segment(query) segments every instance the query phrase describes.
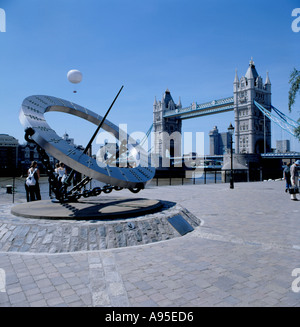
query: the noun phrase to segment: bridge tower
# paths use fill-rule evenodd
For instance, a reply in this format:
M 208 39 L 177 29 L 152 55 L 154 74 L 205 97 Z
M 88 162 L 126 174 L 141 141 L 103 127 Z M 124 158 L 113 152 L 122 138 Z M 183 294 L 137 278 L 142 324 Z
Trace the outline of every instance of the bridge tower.
M 265 117 L 257 107 L 255 106 L 254 101 L 255 100 L 267 109 L 271 111 L 271 84 L 268 73 L 267 74 L 265 84 L 260 76 L 258 75 L 252 57 L 246 74 L 239 79 L 236 71 L 234 82 L 234 102 L 235 124 L 235 152 L 240 154 L 244 153 L 255 154 L 270 152 L 271 148 L 271 122 L 269 118 Z
M 181 133 L 182 123 L 180 117 L 168 118 L 164 118 L 164 114 L 166 111 L 179 109 L 183 107 L 182 106 L 180 98 L 178 104 L 175 104 L 173 99 L 169 90 L 167 89 L 163 95 L 161 101 L 154 100 L 153 109 L 153 120 L 154 142 L 154 146 L 153 153 L 160 157 L 165 158 L 169 156 L 181 156 Z

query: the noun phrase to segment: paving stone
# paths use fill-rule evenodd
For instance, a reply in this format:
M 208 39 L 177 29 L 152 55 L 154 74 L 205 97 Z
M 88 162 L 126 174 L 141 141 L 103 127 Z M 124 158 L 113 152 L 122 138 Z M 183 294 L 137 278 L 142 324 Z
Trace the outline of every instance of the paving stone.
M 284 182 L 268 183 L 236 183 L 234 191 L 229 189 L 228 184 L 171 186 L 145 189 L 143 197 L 176 202 L 178 207 L 186 208 L 190 223 L 196 229 L 183 237 L 175 236 L 170 224 L 162 220 L 165 214 L 153 216 L 153 220 L 141 223 L 141 229 L 130 229 L 125 222 L 118 227 L 85 221 L 72 223 L 64 221 L 39 222 L 8 215 L 11 205 L 3 204 L 4 198 L 0 195 L 0 268 L 6 271 L 6 293 L 0 293 L 0 306 L 189 306 L 300 306 L 300 295 L 291 291 L 291 284 L 294 279 L 291 275 L 293 269 L 299 267 L 300 231 L 298 227 L 300 209 L 298 204 L 291 201 L 284 195 Z M 217 203 L 210 194 L 217 194 Z M 197 227 L 197 219 L 204 223 Z M 157 242 L 160 238 L 168 241 Z M 109 198 L 109 194 L 102 196 Z M 1 212 L 1 207 L 6 206 Z

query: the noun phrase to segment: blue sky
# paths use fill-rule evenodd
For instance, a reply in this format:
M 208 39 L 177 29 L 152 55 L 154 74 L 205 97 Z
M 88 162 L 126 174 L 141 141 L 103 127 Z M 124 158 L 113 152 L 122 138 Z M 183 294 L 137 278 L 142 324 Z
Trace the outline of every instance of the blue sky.
M 6 33 L 0 33 L 0 133 L 10 134 L 18 139 L 20 143 L 24 143 L 24 132 L 18 118 L 19 109 L 24 98 L 36 94 L 52 95 L 73 101 L 103 115 L 123 84 L 124 88 L 108 118 L 117 125 L 127 123 L 129 133 L 137 131 L 146 132 L 152 123 L 154 96 L 159 100 L 168 87 L 175 102 L 181 97 L 183 107 L 188 106 L 194 101 L 199 103 L 232 96 L 235 68 L 240 77 L 246 73 L 249 61 L 253 57 L 258 73 L 265 79 L 268 70 L 272 86 L 272 104 L 295 120 L 300 116 L 300 99 L 298 99 L 292 113 L 288 113 L 289 76 L 294 67 L 299 68 L 300 34 L 292 31 L 292 10 L 300 6 L 298 1 L 284 1 L 254 0 L 250 1 L 220 0 L 203 1 L 199 0 L 84 0 L 25 0 L 0 0 L 0 7 L 6 11 Z M 45 115 L 50 125 L 60 135 L 66 132 L 79 144 L 86 145 L 96 127 L 78 118 L 59 113 L 49 113 Z M 231 112 L 217 115 L 183 121 L 183 132 L 205 132 L 205 153 L 209 152 L 208 133 L 216 124 L 220 132 L 226 131 L 230 122 L 234 122 L 234 114 Z M 300 151 L 300 143 L 272 124 L 272 147 L 276 145 L 276 139 L 290 139 L 293 150 Z M 68 82 L 66 75 L 70 69 L 79 69 L 83 74 L 83 81 L 76 87 L 77 93 L 73 94 L 74 86 Z

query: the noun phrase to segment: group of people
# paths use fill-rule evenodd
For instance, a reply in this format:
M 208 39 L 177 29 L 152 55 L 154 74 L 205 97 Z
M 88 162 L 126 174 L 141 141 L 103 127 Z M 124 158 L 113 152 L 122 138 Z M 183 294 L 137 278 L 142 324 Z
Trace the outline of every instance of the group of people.
M 28 170 L 28 175 L 25 182 L 25 186 L 27 202 L 39 200 L 41 200 L 40 188 L 39 184 L 40 174 L 38 167 L 37 161 L 33 161 L 30 166 Z M 58 180 L 59 185 L 62 185 L 67 176 L 66 168 L 65 167 L 64 163 L 61 162 L 56 164 L 55 173 Z
M 300 160 L 298 160 L 293 163 L 295 164 L 287 163 L 286 165 L 283 172 L 285 181 L 286 181 L 286 187 L 285 192 L 289 192 L 291 196 L 291 200 L 296 201 L 298 201 L 296 194 L 299 192 L 299 172 Z

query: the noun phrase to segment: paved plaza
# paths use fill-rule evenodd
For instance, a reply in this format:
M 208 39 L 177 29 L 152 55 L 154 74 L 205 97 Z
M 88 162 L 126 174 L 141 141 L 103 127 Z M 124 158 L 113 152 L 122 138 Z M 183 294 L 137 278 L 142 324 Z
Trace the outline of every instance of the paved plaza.
M 13 206 L 25 201 L 24 194 L 17 194 L 12 205 L 12 196 L 1 189 L 0 206 L 0 307 L 25 306 L 71 306 L 150 307 L 251 306 L 300 306 L 300 295 L 297 291 L 300 284 L 296 279 L 298 275 L 292 276 L 292 271 L 300 267 L 300 201 L 291 201 L 289 195 L 284 192 L 285 185 L 283 181 L 267 181 L 269 182 L 236 183 L 234 189 L 230 189 L 228 184 L 187 185 L 150 187 L 139 193 L 138 197 L 174 202 L 200 220 L 201 224 L 188 234 L 147 244 L 105 249 L 91 247 L 91 237 L 97 237 L 97 231 L 87 235 L 86 230 L 96 225 L 93 221 L 72 222 L 34 219 L 12 216 L 10 211 Z M 54 245 L 59 234 L 62 243 L 80 239 L 81 247 L 69 247 L 69 251 L 56 253 Z M 119 196 L 133 198 L 137 195 L 126 190 L 119 192 L 99 195 L 106 198 Z M 41 246 L 33 246 L 38 239 Z

